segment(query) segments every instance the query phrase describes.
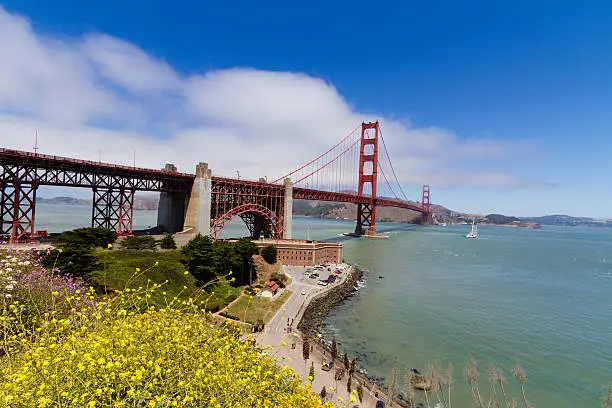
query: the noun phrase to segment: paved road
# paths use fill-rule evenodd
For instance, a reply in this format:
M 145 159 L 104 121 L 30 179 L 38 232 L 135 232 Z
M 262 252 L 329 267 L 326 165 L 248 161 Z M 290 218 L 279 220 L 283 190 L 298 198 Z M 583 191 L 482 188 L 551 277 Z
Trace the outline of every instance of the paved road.
M 310 279 L 304 272 L 306 268 L 298 267 L 284 266 L 283 271 L 292 277 L 292 283 L 286 287 L 293 292 L 291 296 L 286 303 L 267 324 L 264 332 L 258 335 L 257 342 L 262 345 L 271 347 L 271 351 L 281 362 L 292 368 L 303 378 L 305 383 L 309 383 L 308 378 L 311 363 L 314 363 L 315 373 L 312 389 L 318 394 L 325 385 L 328 395 L 328 399 L 337 403 L 340 397 L 344 403 L 349 403 L 350 395 L 347 391 L 347 375 L 340 381 L 335 380 L 335 367 L 330 371 L 321 370 L 322 362 L 331 360 L 329 355 L 325 356 L 325 351 L 315 345 L 307 362 L 303 361 L 301 335 L 295 327 L 298 321 L 297 317 L 303 312 L 307 300 L 316 294 L 329 289 L 339 284 L 345 279 L 347 272 L 343 273 L 335 283 L 326 287 L 317 286 L 318 279 Z M 377 398 L 372 393 L 369 386 L 364 385 L 364 402 L 356 405 L 366 408 L 375 408 Z M 291 319 L 295 320 L 291 333 L 286 332 L 287 322 L 291 323 Z M 320 279 L 325 279 L 330 272 L 319 271 Z M 357 384 L 353 381 L 351 389 L 355 389 Z M 290 346 L 294 343 L 296 345 L 294 349 Z M 357 398 L 357 394 L 353 394 L 353 398 Z M 332 272 L 336 267 L 332 266 Z

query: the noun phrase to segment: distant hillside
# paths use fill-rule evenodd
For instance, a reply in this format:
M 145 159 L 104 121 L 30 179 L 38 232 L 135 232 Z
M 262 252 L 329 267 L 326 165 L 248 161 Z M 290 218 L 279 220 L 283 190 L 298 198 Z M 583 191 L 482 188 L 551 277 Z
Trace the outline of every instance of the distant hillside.
M 599 220 L 587 217 L 574 217 L 566 215 L 545 215 L 547 216 L 535 217 L 525 217 L 520 219 L 527 222 L 536 222 L 542 225 L 571 226 L 607 227 L 612 227 L 612 220 Z
M 352 220 L 356 219 L 357 213 L 357 204 L 343 203 L 321 202 L 313 200 L 295 200 L 293 204 L 293 215 L 312 217 L 334 219 L 347 219 Z M 421 219 L 421 213 L 400 208 L 388 207 L 377 207 L 377 220 L 385 222 L 414 223 L 420 223 Z M 436 222 L 445 223 L 454 223 L 453 212 L 439 205 L 432 204 L 432 210 L 434 218 Z M 415 204 L 415 202 L 409 202 Z
M 36 202 L 41 204 L 62 205 L 69 205 L 92 206 L 92 200 L 83 199 L 71 197 L 57 197 L 49 198 L 37 197 Z M 159 198 L 159 195 L 150 194 L 145 195 L 136 195 L 134 199 L 134 209 L 139 210 L 157 210 Z
M 509 224 L 513 222 L 520 222 L 520 219 L 515 217 L 502 215 L 500 214 L 490 214 L 485 217 L 485 218 L 488 223 L 503 225 L 505 224 Z
M 42 204 L 66 205 L 76 205 L 87 206 L 91 205 L 91 200 L 88 200 L 71 197 L 57 197 L 49 198 L 37 197 L 36 202 Z

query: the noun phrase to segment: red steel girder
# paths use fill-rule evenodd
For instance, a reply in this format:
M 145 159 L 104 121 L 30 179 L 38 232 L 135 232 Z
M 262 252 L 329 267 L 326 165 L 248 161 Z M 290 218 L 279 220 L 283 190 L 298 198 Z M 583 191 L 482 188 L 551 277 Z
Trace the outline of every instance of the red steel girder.
M 268 208 L 258 204 L 244 204 L 233 208 L 215 219 L 211 220 L 211 234 L 214 240 L 216 241 L 225 227 L 234 219 L 239 216 L 249 215 L 251 216 L 246 218 L 247 227 L 252 228 L 251 233 L 257 233 L 255 224 L 261 223 L 261 231 L 269 238 L 279 238 L 282 236 L 283 224 L 282 218 L 279 218 L 277 213 Z
M 92 217 L 92 227 L 100 227 L 116 231 L 120 235 L 131 235 L 133 231 L 133 210 L 134 190 L 121 189 L 103 189 L 93 188 L 93 194 Z
M 31 240 L 34 238 L 36 186 L 31 184 L 24 184 L 17 181 L 12 183 L 8 183 L 2 182 L 0 186 L 0 214 L 1 218 L 0 222 L 2 235 L 9 236 L 12 242 L 16 242 L 24 240 Z
M 216 177 L 212 177 L 211 204 L 211 231 L 213 239 L 217 239 L 227 224 L 239 215 L 248 227 L 252 237 L 257 238 L 262 234 L 267 237 L 280 238 L 283 233 L 284 206 L 285 200 L 285 187 L 267 183 Z

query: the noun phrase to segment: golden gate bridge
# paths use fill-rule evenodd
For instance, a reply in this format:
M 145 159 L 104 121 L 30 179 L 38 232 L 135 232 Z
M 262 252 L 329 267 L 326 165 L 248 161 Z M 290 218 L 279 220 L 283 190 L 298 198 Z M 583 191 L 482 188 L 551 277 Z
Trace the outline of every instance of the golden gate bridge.
M 364 122 L 327 151 L 294 170 L 270 182 L 263 179 L 256 181 L 213 176 L 207 163 L 198 163 L 195 174 L 180 173 L 173 164 L 167 164 L 163 170 L 159 170 L 120 165 L 0 148 L 0 234 L 9 237 L 13 242 L 32 240 L 35 236 L 36 194 L 39 186 L 82 187 L 92 189 L 92 227 L 102 227 L 114 230 L 121 235 L 132 235 L 133 229 L 134 195 L 136 191 L 160 191 L 158 226 L 168 232 L 190 231 L 209 235 L 216 240 L 227 225 L 238 217 L 244 221 L 252 238 L 291 238 L 292 204 L 294 199 L 303 199 L 357 204 L 357 219 L 354 235 L 376 235 L 376 207 L 381 206 L 403 208 L 421 213 L 421 223 L 429 223 L 431 219 L 430 185 L 423 185 L 420 202 L 410 202 L 402 187 L 393 164 L 378 122 Z

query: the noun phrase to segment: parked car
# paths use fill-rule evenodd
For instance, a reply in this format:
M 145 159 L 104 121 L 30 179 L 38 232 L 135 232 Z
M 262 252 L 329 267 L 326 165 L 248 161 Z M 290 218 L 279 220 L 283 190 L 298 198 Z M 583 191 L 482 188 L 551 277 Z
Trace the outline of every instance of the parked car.
M 333 360 L 332 362 L 323 362 L 321 369 L 325 371 L 330 371 L 334 364 Z
M 384 401 L 380 400 L 379 399 L 376 403 L 376 408 L 384 408 L 385 406 Z
M 314 273 L 314 274 L 309 275 L 309 278 L 314 279 L 319 277 L 319 274 L 318 273 Z
M 335 375 L 335 379 L 338 380 L 338 381 L 342 379 L 344 375 L 344 370 L 341 368 L 337 368 L 336 371 Z
M 317 284 L 320 286 L 327 286 L 328 284 L 328 282 L 324 281 L 319 281 Z
M 304 288 L 301 292 L 301 295 L 306 295 L 306 291 Z

